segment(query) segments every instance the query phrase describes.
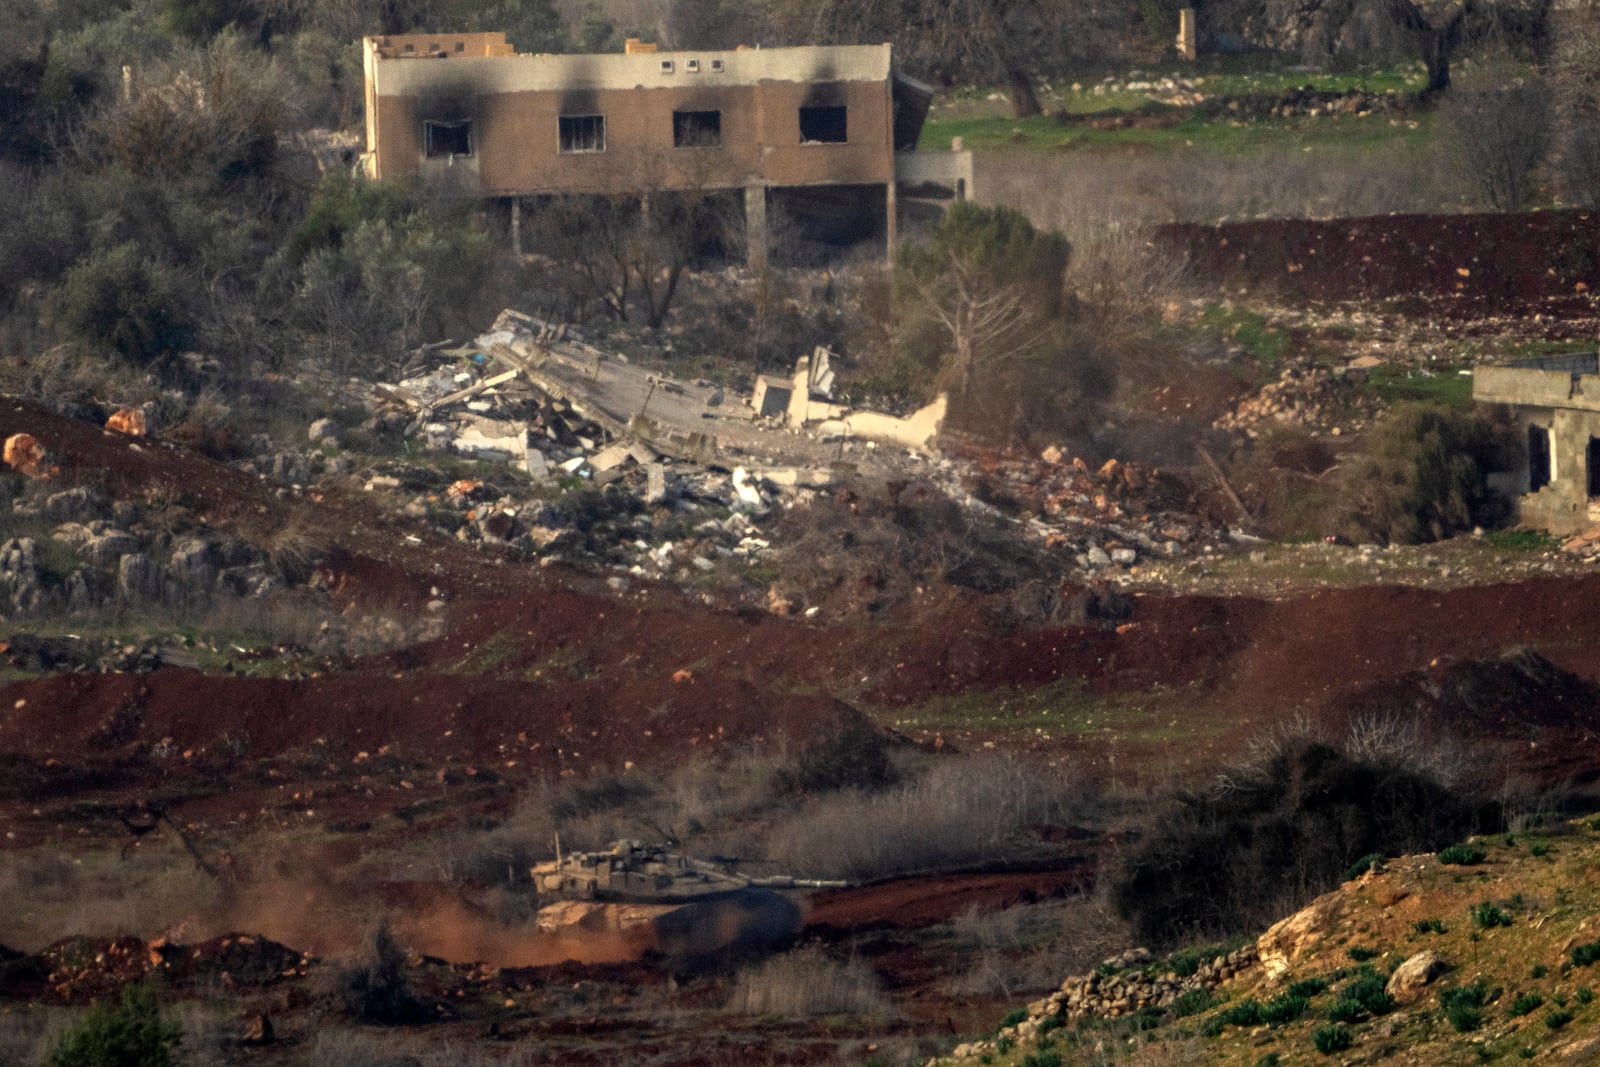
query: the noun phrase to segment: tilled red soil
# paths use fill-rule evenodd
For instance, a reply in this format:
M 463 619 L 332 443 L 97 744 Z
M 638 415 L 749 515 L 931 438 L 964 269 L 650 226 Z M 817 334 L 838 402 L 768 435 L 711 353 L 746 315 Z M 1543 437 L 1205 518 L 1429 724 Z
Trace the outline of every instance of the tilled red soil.
M 1400 300 L 1400 305 L 1456 319 L 1534 313 L 1548 318 L 1592 320 L 1600 311 L 1600 213 L 1578 210 L 1501 215 L 1401 215 L 1329 220 L 1264 220 L 1207 226 L 1184 224 L 1160 227 L 1156 239 L 1165 248 L 1188 259 L 1193 276 L 1236 294 L 1240 289 L 1290 305 L 1336 302 Z

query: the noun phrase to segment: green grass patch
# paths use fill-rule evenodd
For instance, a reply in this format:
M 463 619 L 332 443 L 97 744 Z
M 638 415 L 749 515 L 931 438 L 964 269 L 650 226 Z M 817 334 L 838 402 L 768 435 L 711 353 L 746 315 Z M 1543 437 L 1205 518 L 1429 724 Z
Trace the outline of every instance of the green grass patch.
M 1575 946 L 1570 953 L 1571 963 L 1575 966 L 1590 966 L 1600 959 L 1600 940 Z
M 1447 366 L 1431 371 L 1416 370 L 1387 364 L 1371 369 L 1365 387 L 1375 392 L 1386 403 L 1393 404 L 1407 401 L 1437 403 L 1464 410 L 1470 408 L 1472 403 L 1472 377 L 1458 373 L 1458 368 Z
M 1257 312 L 1229 305 L 1213 305 L 1204 309 L 1196 320 L 1201 329 L 1225 341 L 1235 344 L 1249 356 L 1269 369 L 1281 363 L 1289 351 L 1291 340 L 1287 329 L 1274 324 L 1265 316 Z
M 1551 550 L 1560 547 L 1561 540 L 1543 531 L 1518 529 L 1487 531 L 1484 535 L 1485 542 L 1498 550 L 1526 552 Z M 1535 855 L 1542 854 L 1537 850 L 1544 846 L 1534 845 Z
M 1496 927 L 1509 927 L 1513 925 L 1513 917 L 1506 911 L 1498 905 L 1491 901 L 1483 901 L 1473 906 L 1471 913 L 1474 924 L 1481 929 L 1492 929 Z
M 1488 856 L 1485 850 L 1475 844 L 1458 844 L 1449 846 L 1436 853 L 1437 858 L 1441 864 L 1470 866 L 1480 863 Z
M 1479 980 L 1469 985 L 1443 991 L 1440 997 L 1441 1008 L 1447 1020 L 1457 1032 L 1466 1033 L 1477 1029 L 1482 1023 L 1482 1009 L 1487 997 L 1487 991 L 1483 981 Z
M 1527 992 L 1515 998 L 1507 1010 L 1510 1016 L 1515 1017 L 1525 1016 L 1543 1006 L 1544 998 L 1536 992 Z
M 1346 948 L 1346 955 L 1352 960 L 1358 963 L 1362 963 L 1377 958 L 1381 953 L 1377 950 L 1362 946 L 1352 946 Z
M 969 730 L 1021 739 L 1047 740 L 1068 738 L 1163 743 L 1199 740 L 1220 735 L 1227 723 L 1183 713 L 1190 707 L 1186 692 L 1179 690 L 1102 696 L 1091 693 L 1080 680 L 1064 679 L 1035 689 L 1024 690 L 1007 688 L 938 696 L 912 706 L 868 708 L 875 721 L 907 733 L 939 733 L 947 736 Z
M 1318 1028 L 1313 1035 L 1313 1045 L 1322 1055 L 1330 1055 L 1349 1048 L 1352 1042 L 1352 1035 L 1349 1029 L 1341 1024 L 1334 1024 Z

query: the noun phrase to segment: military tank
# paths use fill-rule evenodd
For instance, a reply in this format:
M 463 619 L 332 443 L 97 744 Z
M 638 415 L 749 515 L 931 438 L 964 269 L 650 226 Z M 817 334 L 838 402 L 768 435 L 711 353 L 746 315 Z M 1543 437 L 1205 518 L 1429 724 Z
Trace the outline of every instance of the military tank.
M 802 879 L 786 876 L 751 877 L 733 873 L 713 863 L 699 860 L 661 846 L 634 840 L 620 840 L 604 851 L 561 853 L 558 843 L 557 858 L 530 867 L 534 888 L 542 899 L 664 905 L 684 904 L 754 890 L 845 888 L 845 881 Z

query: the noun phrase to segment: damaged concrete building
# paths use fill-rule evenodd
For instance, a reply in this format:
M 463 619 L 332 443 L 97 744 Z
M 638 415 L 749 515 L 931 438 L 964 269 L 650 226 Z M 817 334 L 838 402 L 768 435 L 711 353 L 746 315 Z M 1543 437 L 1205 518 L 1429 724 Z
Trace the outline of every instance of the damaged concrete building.
M 1476 401 L 1510 406 L 1527 444 L 1521 469 L 1495 474 L 1493 482 L 1516 501 L 1519 522 L 1564 536 L 1600 525 L 1600 352 L 1562 354 L 1529 359 L 1497 367 L 1480 367 L 1474 374 L 1473 396 Z
M 719 190 L 742 193 L 749 255 L 757 262 L 766 256 L 769 207 L 777 203 L 789 217 L 824 220 L 842 240 L 882 237 L 894 248 L 899 194 L 971 196 L 972 158 L 970 152 L 914 152 L 931 100 L 931 89 L 893 70 L 890 45 L 661 52 L 633 41 L 622 55 L 517 54 L 501 32 L 365 37 L 366 169 L 378 180 L 428 174 L 451 177 L 472 193 L 504 203 L 516 228 L 524 203 L 559 195 L 648 195 L 655 192 Z

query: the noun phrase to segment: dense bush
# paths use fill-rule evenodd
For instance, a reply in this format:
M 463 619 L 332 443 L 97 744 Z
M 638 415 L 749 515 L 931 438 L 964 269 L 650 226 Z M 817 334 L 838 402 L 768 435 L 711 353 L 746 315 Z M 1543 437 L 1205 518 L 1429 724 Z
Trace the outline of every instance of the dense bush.
M 1443 539 L 1454 533 L 1503 521 L 1510 509 L 1507 501 L 1488 487 L 1488 473 L 1515 467 L 1515 445 L 1505 430 L 1480 413 L 1457 411 L 1437 405 L 1399 405 L 1370 434 L 1364 450 L 1344 481 L 1345 510 L 1361 536 L 1387 542 L 1412 544 Z
M 165 268 L 144 258 L 132 243 L 96 253 L 68 271 L 53 301 L 54 320 L 64 333 L 96 349 L 109 350 L 135 363 L 147 363 L 180 350 L 190 342 L 191 324 Z
M 170 1067 L 177 1062 L 175 1055 L 183 1037 L 181 1025 L 162 1018 L 155 991 L 141 982 L 124 986 L 119 1006 L 97 1005 L 52 1048 L 45 1062 L 48 1067 Z
M 1146 942 L 1171 943 L 1194 933 L 1251 929 L 1338 883 L 1355 858 L 1376 851 L 1399 854 L 1458 838 L 1473 818 L 1471 805 L 1432 776 L 1399 759 L 1357 758 L 1334 746 L 1309 738 L 1288 738 L 1206 792 L 1180 795 L 1149 835 L 1126 859 L 1112 881 L 1112 902 Z

